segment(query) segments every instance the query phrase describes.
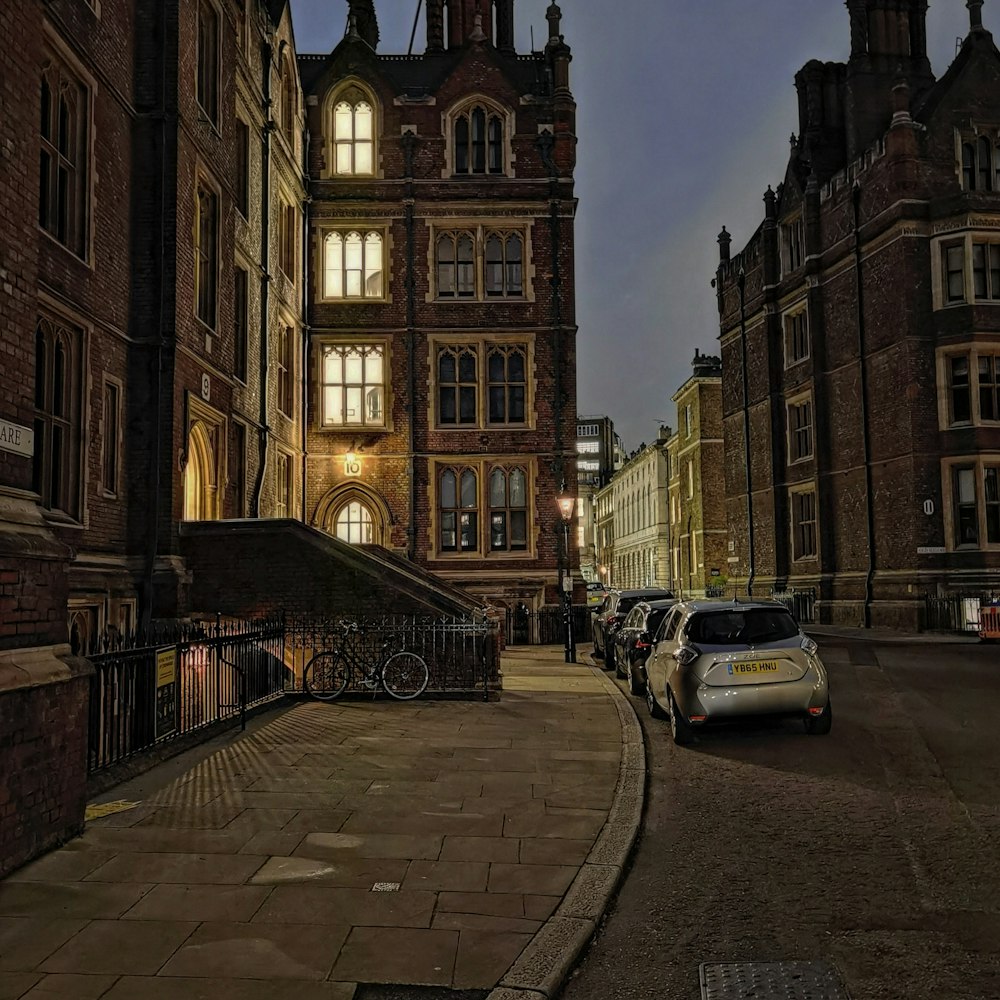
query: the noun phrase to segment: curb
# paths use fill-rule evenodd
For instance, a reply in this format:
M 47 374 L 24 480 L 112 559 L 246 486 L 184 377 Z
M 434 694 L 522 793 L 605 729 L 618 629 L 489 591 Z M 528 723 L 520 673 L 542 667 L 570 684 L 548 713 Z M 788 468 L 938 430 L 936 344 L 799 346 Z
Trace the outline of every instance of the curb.
M 545 922 L 502 978 L 499 985 L 488 994 L 487 1000 L 549 1000 L 556 996 L 574 965 L 591 939 L 623 875 L 624 867 L 637 837 L 644 804 L 646 761 L 641 727 L 631 703 L 613 680 L 590 662 L 616 707 L 621 727 L 622 755 L 618 781 L 608 819 L 556 912 Z

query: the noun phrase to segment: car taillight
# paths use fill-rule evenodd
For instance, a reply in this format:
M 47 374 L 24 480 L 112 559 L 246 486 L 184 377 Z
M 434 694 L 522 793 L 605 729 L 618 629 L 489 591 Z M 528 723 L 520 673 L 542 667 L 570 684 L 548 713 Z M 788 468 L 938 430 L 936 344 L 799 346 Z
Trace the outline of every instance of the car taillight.
M 815 641 L 808 637 L 803 637 L 801 644 L 802 649 L 809 655 L 814 656 L 818 653 L 818 646 Z
M 698 652 L 691 647 L 686 645 L 678 648 L 673 655 L 675 659 L 680 665 L 685 666 L 690 664 L 698 658 Z
M 636 648 L 641 649 L 646 648 L 650 648 L 652 644 L 650 642 L 642 641 L 637 641 L 635 645 Z

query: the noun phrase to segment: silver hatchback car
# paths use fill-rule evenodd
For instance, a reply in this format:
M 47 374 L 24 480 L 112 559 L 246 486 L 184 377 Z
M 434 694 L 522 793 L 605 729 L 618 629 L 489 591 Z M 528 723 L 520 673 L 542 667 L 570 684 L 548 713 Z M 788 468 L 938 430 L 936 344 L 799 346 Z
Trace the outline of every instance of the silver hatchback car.
M 677 604 L 660 623 L 646 667 L 646 701 L 652 716 L 669 718 L 675 744 L 689 744 L 696 729 L 708 723 L 755 715 L 797 716 L 803 719 L 807 732 L 818 735 L 830 732 L 832 717 L 827 673 L 815 642 L 803 634 L 784 605 L 771 601 L 690 600 Z

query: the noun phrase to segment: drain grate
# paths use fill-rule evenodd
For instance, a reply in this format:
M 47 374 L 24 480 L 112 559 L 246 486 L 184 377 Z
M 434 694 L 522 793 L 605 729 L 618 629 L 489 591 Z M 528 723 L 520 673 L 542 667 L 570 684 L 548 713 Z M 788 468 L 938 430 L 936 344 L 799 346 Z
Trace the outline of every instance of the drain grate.
M 787 961 L 767 963 L 704 963 L 700 965 L 701 1000 L 850 1000 L 835 968 L 828 963 L 819 961 Z

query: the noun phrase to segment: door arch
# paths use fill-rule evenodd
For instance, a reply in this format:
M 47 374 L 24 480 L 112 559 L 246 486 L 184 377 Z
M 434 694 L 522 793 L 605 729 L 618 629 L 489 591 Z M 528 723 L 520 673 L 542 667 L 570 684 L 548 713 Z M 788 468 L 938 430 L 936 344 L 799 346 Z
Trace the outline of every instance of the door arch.
M 183 480 L 183 520 L 192 521 L 210 520 L 217 517 L 217 499 L 216 462 L 215 451 L 210 434 L 202 421 L 198 420 L 192 423 L 188 431 L 187 454 Z
M 356 483 L 343 485 L 329 492 L 319 504 L 313 523 L 332 536 L 349 544 L 366 544 L 389 545 L 393 520 L 388 506 L 381 496 L 368 488 Z

